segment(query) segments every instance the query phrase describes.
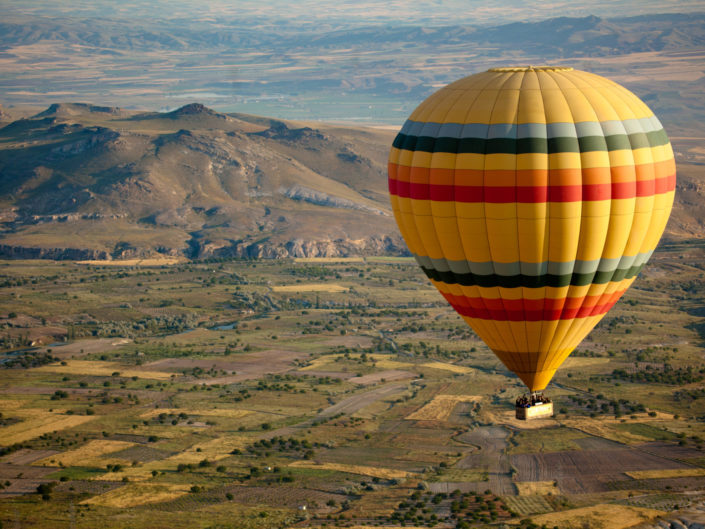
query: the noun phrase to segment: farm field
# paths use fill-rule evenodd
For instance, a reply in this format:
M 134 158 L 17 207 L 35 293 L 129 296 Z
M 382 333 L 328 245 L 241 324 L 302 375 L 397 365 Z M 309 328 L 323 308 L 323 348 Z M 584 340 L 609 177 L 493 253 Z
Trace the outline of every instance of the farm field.
M 92 262 L 0 261 L 0 520 L 5 528 L 150 528 L 525 527 L 629 527 L 700 506 L 705 498 L 705 367 L 703 360 L 705 285 L 703 245 L 698 241 L 664 244 L 632 288 L 577 350 L 548 388 L 556 413 L 553 418 L 526 423 L 513 419 L 513 401 L 524 389 L 452 310 L 409 259 L 320 259 Z

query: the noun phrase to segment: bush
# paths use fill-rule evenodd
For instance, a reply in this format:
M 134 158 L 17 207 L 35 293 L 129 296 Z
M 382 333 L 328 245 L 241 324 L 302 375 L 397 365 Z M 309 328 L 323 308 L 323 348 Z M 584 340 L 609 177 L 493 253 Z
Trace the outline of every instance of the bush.
M 54 489 L 58 483 L 56 482 L 51 482 L 49 483 L 44 483 L 40 484 L 37 488 L 37 493 L 41 495 L 42 499 L 46 501 L 50 500 L 50 496 Z

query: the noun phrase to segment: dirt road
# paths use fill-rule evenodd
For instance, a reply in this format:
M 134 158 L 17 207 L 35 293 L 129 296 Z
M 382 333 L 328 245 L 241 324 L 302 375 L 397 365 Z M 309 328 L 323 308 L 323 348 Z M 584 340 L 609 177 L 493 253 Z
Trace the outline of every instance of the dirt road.
M 482 490 L 489 489 L 495 494 L 502 496 L 518 494 L 512 481 L 509 457 L 506 452 L 508 432 L 505 428 L 498 426 L 479 427 L 456 438 L 461 441 L 477 446 L 478 450 L 459 461 L 455 466 L 456 468 L 480 470 L 487 472 L 489 481 L 477 484 Z

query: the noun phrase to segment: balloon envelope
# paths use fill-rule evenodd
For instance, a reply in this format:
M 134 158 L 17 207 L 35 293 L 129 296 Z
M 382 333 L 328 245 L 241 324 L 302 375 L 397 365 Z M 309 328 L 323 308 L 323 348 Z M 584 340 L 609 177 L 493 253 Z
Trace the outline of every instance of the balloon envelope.
M 672 149 L 663 127 L 646 105 L 627 89 L 600 76 L 568 68 L 530 67 L 526 68 L 497 68 L 461 79 L 432 94 L 411 114 L 393 143 L 388 164 L 391 201 L 397 223 L 410 251 L 438 290 L 509 369 L 518 375 L 532 391 L 542 390 L 565 359 L 629 287 L 654 250 L 668 220 L 675 190 L 675 164 Z

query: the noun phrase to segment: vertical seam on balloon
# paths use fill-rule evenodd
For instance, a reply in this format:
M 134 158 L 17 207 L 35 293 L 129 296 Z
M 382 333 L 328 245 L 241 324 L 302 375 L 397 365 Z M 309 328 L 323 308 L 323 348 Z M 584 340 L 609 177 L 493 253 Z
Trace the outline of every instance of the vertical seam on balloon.
M 624 252 L 629 242 L 636 217 L 636 204 L 638 199 L 635 195 L 634 209 L 630 226 L 629 233 L 625 240 L 624 247 L 621 252 L 622 256 L 624 256 Z M 606 87 L 607 90 L 612 92 L 612 95 L 627 107 L 629 107 L 630 119 L 636 116 L 631 107 L 617 91 L 612 89 L 612 87 Z M 634 167 L 634 185 L 637 186 L 636 162 L 633 155 L 634 147 L 631 140 L 624 126 L 621 117 L 618 113 L 619 117 L 628 139 L 630 143 L 630 151 Z M 619 261 L 618 266 L 613 270 L 609 280 L 604 284 L 606 285 L 603 291 L 608 289 L 608 286 L 612 281 L 619 268 Z M 605 97 L 607 104 L 614 109 L 617 115 L 617 112 L 611 100 Z M 653 165 L 653 153 L 650 147 L 648 150 L 651 162 Z M 643 128 L 640 121 L 636 120 L 637 125 L 643 133 Z M 653 219 L 653 206 L 651 211 Z M 648 228 L 644 233 L 648 233 Z
M 492 118 L 497 102 L 499 98 L 499 94 L 503 87 L 513 75 L 511 72 L 498 88 L 498 92 L 489 115 L 489 122 L 485 139 L 483 161 L 483 199 L 482 204 L 484 215 L 485 232 L 488 242 L 488 247 L 490 252 L 490 256 L 493 269 L 495 275 L 498 275 L 495 266 L 491 243 L 490 242 L 489 231 L 487 221 L 487 215 L 485 207 L 485 199 L 484 190 L 485 184 L 484 175 L 487 163 L 487 148 L 488 144 L 490 127 L 492 123 Z M 506 308 L 500 287 L 496 287 L 500 297 L 507 322 L 509 321 L 509 317 Z M 506 343 L 511 346 L 511 343 L 514 342 L 514 350 L 518 349 L 514 336 L 510 333 L 508 333 L 511 340 Z
M 535 71 L 530 72 L 535 76 L 537 85 L 540 86 L 538 90 L 541 95 L 541 99 L 543 116 L 543 125 L 546 138 L 545 160 L 546 162 L 546 185 L 548 188 L 549 178 L 549 167 L 548 140 L 548 133 L 545 104 L 538 76 Z M 546 262 L 548 267 L 548 253 L 550 233 L 548 215 L 544 215 L 543 234 L 543 239 L 541 253 L 542 259 L 544 254 L 544 248 L 546 248 Z M 537 354 L 540 354 L 540 346 L 544 332 L 544 317 L 542 316 L 539 322 L 539 333 L 537 345 Z M 542 288 L 543 292 L 541 312 L 544 313 L 546 306 L 546 298 L 548 294 L 548 288 L 545 284 Z M 547 199 L 545 207 L 549 208 Z
M 548 118 L 546 110 L 546 106 L 545 93 L 543 89 L 540 76 L 536 74 L 542 101 L 547 140 L 546 145 L 547 187 L 550 186 L 551 164 L 551 159 L 548 147 Z M 544 230 L 545 235 L 546 259 L 547 266 L 546 271 L 546 275 L 548 275 L 548 266 L 550 262 L 551 232 L 550 203 L 550 196 L 546 197 L 546 210 Z M 542 319 L 541 331 L 539 343 L 539 348 L 544 335 L 544 329 L 547 322 Z M 551 342 L 549 342 L 546 348 L 546 356 L 549 356 Z M 544 293 L 547 295 L 548 291 Z M 545 300 L 544 305 L 545 308 Z
M 506 349 L 507 344 L 502 333 L 494 320 L 488 318 L 487 324 L 494 328 L 495 334 L 499 339 L 499 341 L 503 346 Z M 490 77 L 479 90 L 478 94 L 471 104 L 468 107 L 465 117 L 463 121 L 467 122 L 475 102 L 479 96 L 482 90 L 486 88 L 492 81 L 492 77 Z M 470 271 L 471 277 L 475 277 L 470 267 L 470 262 L 468 259 L 466 249 L 464 245 L 462 237 L 460 237 L 460 243 L 464 257 Z M 479 298 L 489 315 L 489 308 L 483 296 L 480 295 L 480 287 L 476 284 L 474 288 L 477 290 Z M 454 169 L 453 182 L 455 187 L 456 179 L 456 175 L 458 160 L 458 153 L 456 153 L 456 157 L 454 163 Z M 461 231 L 456 209 L 456 223 L 459 235 Z M 460 151 L 460 142 L 458 142 L 457 151 Z M 462 127 L 460 134 L 462 137 Z M 460 290 L 462 291 L 462 286 Z
M 613 270 L 609 280 L 596 287 L 594 282 L 594 278 L 598 271 L 602 262 L 602 256 L 607 245 L 614 233 L 609 227 L 610 223 L 608 219 L 608 229 L 602 251 L 600 255 L 600 261 L 598 264 L 598 268 L 593 276 L 593 282 L 591 282 L 590 290 L 597 288 L 600 297 L 598 299 L 595 306 L 597 306 L 602 298 L 609 289 L 612 277 L 613 277 L 619 264 L 619 261 L 616 268 Z M 588 315 L 582 318 L 582 325 L 579 326 L 576 331 L 577 336 L 583 336 L 580 340 L 584 339 L 604 315 L 595 314 L 595 309 L 593 308 Z M 604 95 L 605 91 L 611 90 L 611 85 L 602 83 L 604 84 L 599 91 L 595 92 L 602 100 L 605 105 L 612 109 L 619 122 L 624 123 L 620 115 L 608 97 Z M 625 240 L 625 246 L 629 238 L 629 235 Z M 595 316 L 599 316 L 596 321 L 593 322 Z M 632 214 L 632 225 L 633 227 L 634 216 Z M 610 179 L 612 182 L 611 172 L 611 168 L 610 171 Z M 612 167 L 612 164 L 610 160 L 610 168 Z M 610 221 L 612 216 L 610 212 Z M 578 89 L 584 94 L 580 88 Z M 603 136 L 605 136 L 603 130 Z
M 553 353 L 547 361 L 546 365 L 551 366 L 555 359 L 560 356 L 566 347 L 566 342 L 570 342 L 570 337 L 575 334 L 576 330 L 580 330 L 582 324 L 588 321 L 584 318 L 580 318 L 580 322 L 576 323 L 579 318 L 573 317 L 562 339 L 556 346 Z M 589 100 L 581 88 L 566 75 L 560 72 L 555 72 L 562 78 L 580 92 L 584 100 L 594 112 L 594 107 L 590 104 Z M 582 159 L 582 151 L 579 150 L 581 157 L 580 167 L 581 179 L 581 184 L 583 181 L 582 172 L 583 168 Z M 581 209 L 580 220 L 582 229 L 583 217 L 583 202 L 581 196 Z M 572 289 L 572 284 L 568 289 L 566 299 L 570 299 L 570 293 Z M 566 308 L 566 304 L 564 304 L 561 310 L 561 320 Z M 572 122 L 575 123 L 575 119 L 572 113 L 572 109 L 570 109 Z M 606 234 L 603 245 L 603 252 L 607 239 Z M 579 248 L 581 241 L 579 238 L 577 247 Z M 573 270 L 574 272 L 576 259 L 573 263 Z M 591 281 L 588 291 L 593 286 Z M 599 121 L 595 112 L 596 121 Z M 578 136 L 576 127 L 576 138 Z
M 553 360 L 557 355 L 560 350 L 559 346 L 563 344 L 563 339 L 557 343 L 553 353 L 550 353 L 550 350 L 556 339 L 555 333 L 549 346 L 549 352 L 542 365 L 542 368 L 552 365 Z M 579 144 L 577 129 L 575 126 L 575 120 L 573 110 L 570 105 L 561 86 L 557 82 L 558 91 L 564 99 L 567 108 L 570 113 L 571 122 L 575 131 L 576 142 Z M 567 303 L 566 302 L 569 296 L 573 284 L 569 284 L 566 292 L 558 321 L 559 326 L 565 312 Z M 578 229 L 578 238 L 580 233 L 580 228 L 582 225 L 583 206 L 582 208 L 583 197 L 581 189 L 580 212 L 580 223 Z M 565 80 L 575 86 L 562 72 L 557 71 L 549 73 Z M 582 174 L 583 165 L 581 157 L 579 155 L 580 163 L 581 184 L 583 179 Z M 564 336 L 568 336 L 574 322 L 571 322 Z M 572 265 L 571 276 L 575 269 L 575 259 L 573 259 Z M 577 244 L 579 245 L 579 240 Z
M 516 239 L 519 271 L 520 278 L 522 275 L 522 264 L 521 245 L 519 241 L 520 234 L 519 230 L 518 191 L 518 163 L 519 123 L 519 108 L 522 91 L 521 89 L 526 73 L 521 71 L 521 77 L 516 104 L 516 112 L 515 117 L 516 125 L 515 129 L 514 156 L 514 163 L 515 167 L 514 174 L 514 185 L 515 189 L 514 196 L 515 197 L 516 225 L 517 241 Z M 526 342 L 527 354 L 531 354 L 529 340 L 529 329 L 526 317 L 527 311 L 525 296 L 525 288 L 523 285 L 519 287 L 523 310 L 523 315 L 524 337 Z
M 493 317 L 490 320 L 493 326 L 503 345 L 503 349 L 508 352 L 511 348 L 511 343 L 506 338 L 499 325 Z M 485 222 L 485 236 L 487 241 L 488 249 L 490 253 L 490 260 L 492 261 L 491 247 L 490 245 L 489 236 L 486 223 L 486 213 L 484 207 L 484 175 L 483 177 L 483 193 L 482 198 L 483 210 Z M 489 307 L 486 302 L 485 297 L 481 295 L 480 285 L 477 286 L 479 296 L 488 314 L 491 314 Z M 487 139 L 491 123 L 488 123 L 488 126 L 486 136 L 485 149 L 486 151 Z M 483 167 L 486 161 L 487 160 L 483 157 Z M 489 82 L 484 86 L 486 87 L 491 83 Z M 491 121 L 491 111 L 490 113 L 490 117 L 488 121 Z M 504 83 L 504 81 L 500 86 L 500 90 Z M 499 287 L 497 287 L 498 293 L 499 291 Z M 495 99 L 495 105 L 497 100 Z
M 494 329 L 494 335 L 498 338 L 498 342 L 502 344 L 505 349 L 506 347 L 506 342 L 502 333 L 496 323 L 493 319 L 487 319 L 486 321 L 489 326 Z M 483 89 L 484 89 L 492 82 L 493 78 L 491 76 L 483 85 L 478 95 L 471 105 L 468 108 L 464 121 L 466 122 L 472 111 L 475 101 Z M 473 288 L 477 289 L 478 297 L 489 315 L 489 308 L 483 296 L 480 295 L 480 287 L 476 284 Z M 464 256 L 470 270 L 471 276 L 475 277 L 470 268 L 470 261 L 468 261 L 466 249 L 463 243 L 462 236 L 460 242 Z M 456 152 L 456 156 L 454 170 L 454 186 L 456 181 L 455 171 L 457 170 L 458 157 Z M 456 216 L 456 224 L 460 234 L 460 228 L 457 215 Z M 458 143 L 458 151 L 460 147 Z

